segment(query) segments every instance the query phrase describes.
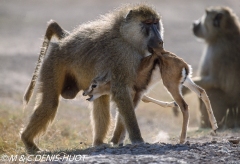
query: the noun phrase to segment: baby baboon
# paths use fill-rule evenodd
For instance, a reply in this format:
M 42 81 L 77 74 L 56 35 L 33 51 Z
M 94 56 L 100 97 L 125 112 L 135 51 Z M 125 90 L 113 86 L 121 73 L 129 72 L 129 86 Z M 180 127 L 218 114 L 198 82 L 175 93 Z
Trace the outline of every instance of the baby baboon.
M 119 112 L 125 125 L 132 143 L 143 142 L 136 118 L 131 93 L 136 75 L 137 70 L 142 58 L 146 56 L 151 52 L 153 48 L 162 48 L 163 44 L 162 36 L 163 30 L 159 14 L 153 9 L 146 5 L 140 4 L 138 5 L 127 5 L 103 16 L 98 20 L 81 25 L 66 37 L 61 39 L 58 44 L 53 44 L 48 54 L 44 60 L 38 63 L 42 63 L 40 73 L 38 94 L 34 112 L 31 117 L 30 121 L 21 136 L 23 142 L 26 148 L 30 152 L 34 152 L 40 150 L 34 142 L 34 138 L 46 130 L 49 123 L 54 119 L 57 109 L 60 95 L 63 91 L 65 86 L 70 86 L 70 91 L 72 86 L 77 85 L 76 92 L 80 90 L 86 90 L 90 84 L 91 80 L 99 74 L 110 71 L 111 73 L 111 90 L 112 100 L 116 103 Z M 92 112 L 93 136 L 93 145 L 98 145 L 102 144 L 108 130 L 110 119 L 110 113 L 109 108 L 110 104 L 109 95 L 104 95 L 95 100 Z M 32 81 L 36 80 L 39 67 L 37 67 Z M 39 59 L 43 58 L 42 52 Z M 28 88 L 33 89 L 34 85 Z
M 149 85 L 149 83 L 152 79 L 157 77 L 152 75 L 154 68 L 158 71 L 159 77 L 162 77 L 163 83 L 164 85 L 171 94 L 181 109 L 183 114 L 183 122 L 182 131 L 180 139 L 180 143 L 184 143 L 186 138 L 186 134 L 189 114 L 188 113 L 188 106 L 184 100 L 181 94 L 181 89 L 183 85 L 187 87 L 196 93 L 206 106 L 207 111 L 212 128 L 214 130 L 218 129 L 217 123 L 213 114 L 210 102 L 205 91 L 201 88 L 196 85 L 191 79 L 191 67 L 180 58 L 173 54 L 163 50 L 161 52 L 157 50 L 153 54 L 153 55 L 143 58 L 141 62 L 138 70 L 138 74 L 135 83 L 134 87 L 135 95 L 134 99 L 139 97 L 141 98 L 143 93 Z M 91 100 L 101 96 L 102 95 L 109 94 L 110 89 L 111 85 L 109 80 L 107 80 L 107 75 L 99 76 L 94 79 L 91 85 L 88 90 L 84 91 L 84 95 L 89 95 Z M 115 130 L 114 135 L 112 141 L 115 144 L 122 144 L 125 134 L 124 126 L 117 125 L 115 126 L 120 128 Z M 160 68 L 160 70 L 155 68 L 156 66 Z M 135 106 L 138 105 L 136 101 Z M 142 96 L 144 97 L 149 98 L 146 96 Z
M 230 8 L 226 7 L 212 7 L 207 9 L 203 17 L 193 23 L 193 32 L 195 36 L 200 38 L 204 40 L 206 44 L 205 53 L 202 58 L 200 69 L 198 77 L 194 78 L 194 82 L 200 86 L 205 89 L 209 96 L 219 127 L 223 127 L 225 126 L 231 128 L 235 126 L 240 126 L 240 76 L 239 72 L 240 68 L 240 25 L 239 21 L 237 17 Z M 207 114 L 204 105 L 200 104 L 200 108 L 202 117 L 201 120 L 201 127 L 208 127 L 210 126 L 209 122 L 207 118 Z

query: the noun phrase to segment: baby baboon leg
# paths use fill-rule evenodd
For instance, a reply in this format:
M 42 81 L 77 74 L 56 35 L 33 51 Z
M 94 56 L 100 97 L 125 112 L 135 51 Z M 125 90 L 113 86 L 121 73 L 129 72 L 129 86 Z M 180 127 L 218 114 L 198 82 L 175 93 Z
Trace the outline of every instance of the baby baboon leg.
M 40 134 L 46 131 L 48 124 L 53 121 L 54 118 L 56 113 L 59 101 L 59 94 L 48 86 L 47 89 L 43 89 L 43 91 L 41 95 L 40 94 L 38 95 L 34 113 L 33 113 L 29 122 L 26 128 L 23 132 L 21 136 L 21 138 L 26 148 L 29 153 L 33 153 L 40 150 L 35 144 L 34 142 L 34 138 Z M 49 83 L 46 85 L 50 85 L 55 83 Z
M 113 145 L 122 144 L 125 137 L 125 133 L 126 133 L 125 127 L 120 114 L 119 113 L 119 112 L 116 113 L 116 117 L 115 121 L 116 119 L 115 127 L 112 139 L 111 138 L 111 143 L 115 144 Z
M 203 101 L 206 107 L 208 114 L 210 123 L 211 123 L 212 128 L 214 131 L 218 128 L 217 123 L 217 122 L 213 113 L 210 101 L 204 89 L 203 89 L 198 86 L 188 77 L 187 77 L 184 83 L 184 85 L 197 94 L 199 98 Z
M 103 141 L 106 136 L 110 123 L 110 100 L 109 95 L 104 95 L 93 101 L 94 104 L 92 112 L 92 118 L 91 118 L 93 129 L 93 146 L 97 146 L 103 144 Z
M 177 103 L 181 110 L 183 115 L 183 119 L 182 130 L 180 138 L 180 143 L 184 143 L 186 139 L 187 128 L 189 120 L 189 115 L 188 106 L 184 100 L 181 94 L 180 90 L 180 86 L 179 85 L 181 84 L 171 84 L 173 85 L 168 85 L 166 86 L 168 90 L 171 94 L 175 101 Z M 163 83 L 165 84 L 169 84 L 171 82 L 165 82 L 167 83 Z
M 129 137 L 132 143 L 144 142 L 141 136 L 141 134 L 137 121 L 133 105 L 132 96 L 131 98 L 130 92 L 127 86 L 120 86 L 118 83 L 118 87 L 112 87 L 112 97 L 115 102 L 119 110 L 119 112 L 122 117 L 122 119 L 127 130 L 129 134 Z
M 142 99 L 142 101 L 146 103 L 151 102 L 156 104 L 160 106 L 165 108 L 168 107 L 177 107 L 177 105 L 174 101 L 172 102 L 168 102 L 160 101 L 148 96 L 144 95 Z

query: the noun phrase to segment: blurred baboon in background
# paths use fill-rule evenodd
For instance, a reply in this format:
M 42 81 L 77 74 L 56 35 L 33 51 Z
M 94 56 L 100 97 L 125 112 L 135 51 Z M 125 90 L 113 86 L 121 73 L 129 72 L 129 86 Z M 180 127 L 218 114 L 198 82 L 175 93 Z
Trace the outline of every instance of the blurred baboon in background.
M 195 36 L 204 40 L 206 44 L 200 67 L 199 76 L 194 78 L 194 82 L 205 89 L 210 99 L 214 113 L 218 123 L 219 127 L 225 127 L 232 128 L 240 125 L 240 24 L 237 16 L 233 12 L 230 8 L 226 7 L 212 7 L 207 9 L 206 8 L 206 13 L 198 20 L 194 22 L 193 27 L 193 32 Z M 208 120 L 208 116 L 205 109 L 204 104 L 200 101 L 201 119 L 201 127 L 210 127 L 210 124 Z
M 119 114 L 129 134 L 129 137 L 132 143 L 143 142 L 136 118 L 131 93 L 136 76 L 137 70 L 142 58 L 153 52 L 153 48 L 163 48 L 163 42 L 162 37 L 163 33 L 163 29 L 159 14 L 152 8 L 143 4 L 137 5 L 127 5 L 103 16 L 95 21 L 81 25 L 67 36 L 61 37 L 58 43 L 52 45 L 47 56 L 43 59 L 45 53 L 40 53 L 39 61 L 34 73 L 34 75 L 24 97 L 26 104 L 31 96 L 32 91 L 39 72 L 39 85 L 35 109 L 26 128 L 22 133 L 21 138 L 28 152 L 35 152 L 40 150 L 35 143 L 34 140 L 38 135 L 46 131 L 48 124 L 54 119 L 59 103 L 59 96 L 64 94 L 67 98 L 74 98 L 80 90 L 86 90 L 95 76 L 107 72 L 111 72 L 111 88 L 110 92 L 112 99 L 116 104 L 118 108 Z M 110 102 L 109 95 L 104 95 L 94 101 L 92 113 L 93 137 L 93 146 L 102 145 L 108 130 L 110 122 Z M 43 42 L 43 49 L 47 48 Z M 40 66 L 42 62 L 40 73 L 38 70 Z

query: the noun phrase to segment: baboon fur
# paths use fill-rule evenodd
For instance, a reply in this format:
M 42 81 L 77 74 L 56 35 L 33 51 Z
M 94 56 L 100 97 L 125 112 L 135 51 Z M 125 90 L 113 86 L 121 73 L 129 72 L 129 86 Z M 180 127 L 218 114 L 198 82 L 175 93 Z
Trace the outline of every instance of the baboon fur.
M 240 76 L 239 72 L 240 68 L 240 26 L 239 19 L 231 9 L 227 7 L 211 7 L 207 9 L 206 8 L 206 12 L 202 18 L 194 22 L 193 27 L 193 31 L 195 36 L 200 38 L 205 41 L 206 45 L 202 58 L 199 72 L 199 76 L 194 78 L 194 82 L 206 90 L 210 99 L 219 127 L 222 128 L 226 127 L 231 128 L 240 126 Z M 204 106 L 200 101 L 201 121 L 201 127 L 209 127 L 210 125 L 208 120 L 206 111 Z
M 111 91 L 112 99 L 116 104 L 128 132 L 130 139 L 133 143 L 143 142 L 136 118 L 133 105 L 132 97 L 130 93 L 134 83 L 138 66 L 142 58 L 148 55 L 152 48 L 159 48 L 163 46 L 162 36 L 163 30 L 159 14 L 151 7 L 143 4 L 137 5 L 126 5 L 109 13 L 94 21 L 81 25 L 67 36 L 60 39 L 58 43 L 52 44 L 48 51 L 48 55 L 44 58 L 44 53 L 40 53 L 39 61 L 34 74 L 32 82 L 30 84 L 26 94 L 31 93 L 34 88 L 34 82 L 37 78 L 39 68 L 41 67 L 38 80 L 39 82 L 37 98 L 33 113 L 27 126 L 21 136 L 23 142 L 28 152 L 35 152 L 40 150 L 34 142 L 34 138 L 45 131 L 49 123 L 54 119 L 59 102 L 59 97 L 65 90 L 67 95 L 70 92 L 66 91 L 76 87 L 73 95 L 68 98 L 74 98 L 76 93 L 81 90 L 85 90 L 89 86 L 92 79 L 99 74 L 107 71 L 111 71 Z M 109 108 L 110 104 L 109 95 L 105 95 L 93 101 L 92 117 L 93 133 L 93 146 L 102 145 L 108 130 L 110 121 L 110 113 Z M 25 100 L 29 100 L 31 96 L 25 96 Z M 43 50 L 47 47 L 43 44 Z

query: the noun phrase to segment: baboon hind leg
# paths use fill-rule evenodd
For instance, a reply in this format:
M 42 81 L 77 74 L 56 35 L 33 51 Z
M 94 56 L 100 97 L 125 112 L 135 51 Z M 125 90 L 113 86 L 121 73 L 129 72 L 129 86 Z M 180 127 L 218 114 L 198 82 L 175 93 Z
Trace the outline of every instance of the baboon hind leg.
M 112 138 L 110 142 L 115 145 L 121 145 L 119 146 L 123 145 L 123 142 L 125 138 L 126 133 L 126 129 L 120 114 L 119 113 L 119 112 L 116 113 L 116 117 L 115 121 L 116 121 L 114 130 Z
M 109 128 L 110 122 L 110 100 L 109 95 L 104 95 L 98 98 L 99 99 L 94 100 L 94 104 L 93 109 L 91 115 L 92 116 L 91 118 L 93 129 L 93 146 L 98 146 L 104 143 L 103 142 L 103 141 L 106 136 L 107 132 Z
M 33 113 L 27 126 L 21 135 L 21 138 L 28 152 L 33 153 L 40 150 L 36 145 L 34 142 L 34 138 L 42 133 L 46 131 L 48 124 L 54 119 L 57 109 L 59 101 L 59 97 L 61 90 L 63 78 L 62 79 L 62 74 L 54 72 L 54 70 L 58 70 L 57 65 L 53 65 L 51 60 L 47 60 L 43 63 L 42 68 L 40 74 L 40 78 L 39 93 L 37 94 L 36 103 L 34 109 L 35 109 Z
M 54 119 L 57 109 L 59 101 L 59 93 L 55 90 L 53 85 L 52 87 L 48 86 L 55 83 L 52 82 L 48 83 L 47 82 L 48 87 L 43 86 L 42 92 L 43 93 L 38 95 L 37 100 L 35 107 L 35 109 L 26 128 L 23 132 L 21 136 L 21 138 L 26 148 L 26 149 L 29 153 L 33 153 L 38 151 L 40 150 L 36 145 L 34 142 L 34 138 L 40 134 L 46 131 L 48 124 Z

